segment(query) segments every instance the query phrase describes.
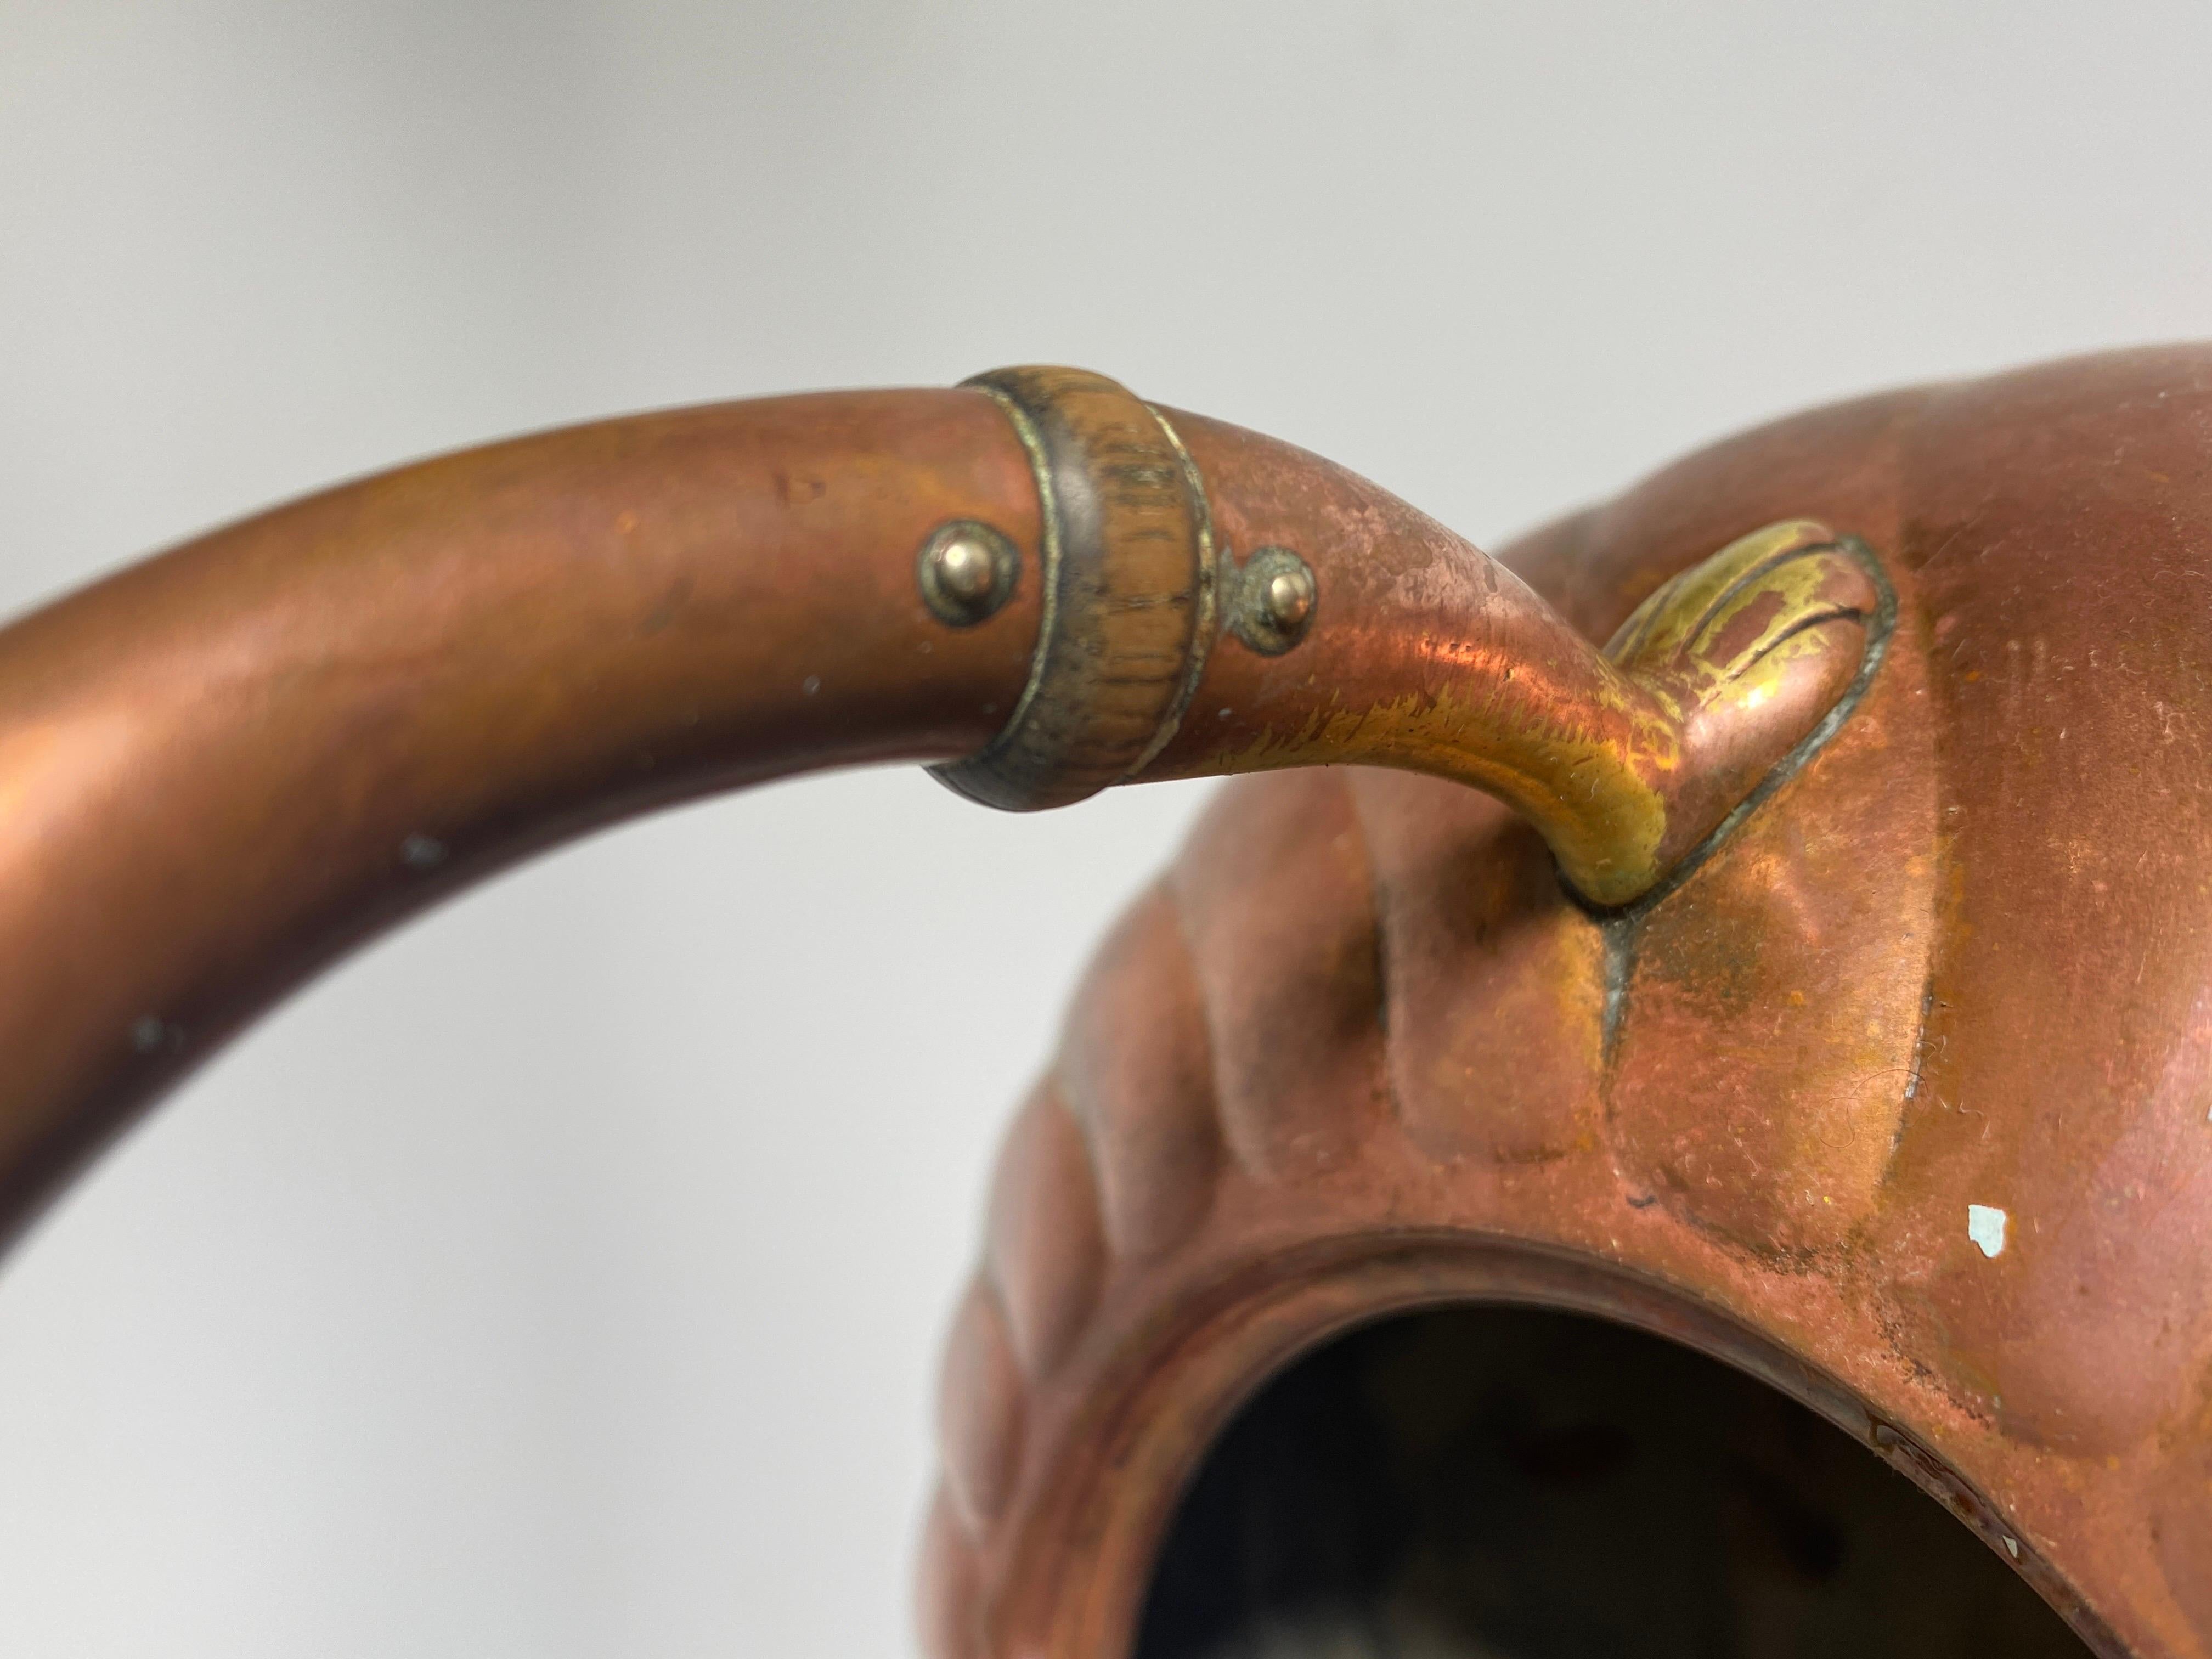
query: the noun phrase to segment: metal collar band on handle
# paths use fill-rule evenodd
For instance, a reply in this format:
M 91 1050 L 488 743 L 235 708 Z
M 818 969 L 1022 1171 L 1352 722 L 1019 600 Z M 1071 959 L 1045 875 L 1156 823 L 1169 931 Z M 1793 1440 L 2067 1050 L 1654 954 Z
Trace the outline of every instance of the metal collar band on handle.
M 930 769 L 939 780 L 965 797 L 1002 810 L 1029 811 L 1072 804 L 1136 775 L 1172 737 L 1201 672 L 1215 628 L 1215 572 L 1209 512 L 1202 484 L 1164 419 L 1115 382 L 1078 369 L 1030 368 L 1000 370 L 969 380 L 1003 406 L 1032 462 L 1043 518 L 1042 625 L 1029 678 L 1005 729 L 978 755 Z

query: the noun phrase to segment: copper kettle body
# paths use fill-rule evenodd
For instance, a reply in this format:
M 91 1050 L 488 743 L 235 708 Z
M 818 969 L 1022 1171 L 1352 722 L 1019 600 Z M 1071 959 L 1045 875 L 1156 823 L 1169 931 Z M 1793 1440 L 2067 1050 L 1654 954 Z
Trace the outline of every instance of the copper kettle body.
M 428 462 L 284 507 L 146 562 L 0 633 L 0 1203 L 11 1226 L 196 1060 L 321 963 L 476 877 L 613 817 L 808 767 L 912 759 L 990 805 L 1055 806 L 1125 781 L 1238 773 L 1172 871 L 1130 910 L 1074 1000 L 1060 1059 L 1015 1121 L 993 1190 L 985 1259 L 947 1348 L 944 1486 L 925 1552 L 924 1630 L 941 1656 L 1323 1650 L 1328 1618 L 1439 1652 L 1589 1650 L 1594 1618 L 1682 1621 L 1652 1652 L 1808 1653 L 1909 1596 L 1968 1534 L 1981 1613 L 1927 1614 L 1924 1651 L 2212 1655 L 2212 1029 L 2205 739 L 2212 709 L 2212 351 L 2174 348 L 1876 398 L 1795 419 L 1708 451 L 1491 559 L 1379 489 L 1316 458 L 1072 370 L 1006 370 L 954 391 L 836 394 L 630 418 Z M 1570 1558 L 1612 1527 L 1719 1540 L 1658 1589 L 1600 1593 Z M 1927 1554 L 1862 1474 L 1880 1458 L 1950 1510 Z M 1339 1595 L 1305 1619 L 1294 1593 L 1214 1596 L 1224 1559 Z M 1383 1505 L 1363 1546 L 1321 1514 L 1365 1494 Z

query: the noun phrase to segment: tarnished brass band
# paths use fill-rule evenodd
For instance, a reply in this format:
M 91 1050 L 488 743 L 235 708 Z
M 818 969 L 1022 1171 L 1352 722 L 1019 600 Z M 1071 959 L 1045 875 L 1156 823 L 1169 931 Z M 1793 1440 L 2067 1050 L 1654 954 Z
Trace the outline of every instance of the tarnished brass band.
M 1212 532 L 1203 489 L 1175 435 L 1154 410 L 1113 380 L 1078 369 L 1038 367 L 999 370 L 967 382 L 994 397 L 1006 410 L 1034 465 L 1043 515 L 1042 602 L 1039 638 L 1027 684 L 1005 728 L 977 755 L 930 769 L 941 781 L 969 798 L 1003 810 L 1034 810 L 1073 803 L 1133 775 L 1157 754 L 1179 723 L 1215 629 Z

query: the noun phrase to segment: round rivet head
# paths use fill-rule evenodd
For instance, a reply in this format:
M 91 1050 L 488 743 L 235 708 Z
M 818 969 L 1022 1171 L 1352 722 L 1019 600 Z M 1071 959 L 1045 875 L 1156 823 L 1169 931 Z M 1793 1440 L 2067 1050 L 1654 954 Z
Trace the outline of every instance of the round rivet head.
M 938 550 L 935 567 L 939 582 L 949 594 L 966 604 L 975 605 L 988 598 L 996 582 L 995 562 L 989 550 L 979 538 L 963 534 L 947 541 Z
M 1277 629 L 1287 633 L 1299 629 L 1312 611 L 1315 597 L 1315 585 L 1310 571 L 1302 569 L 1279 569 L 1267 580 L 1263 602 L 1268 618 Z
M 1231 629 L 1245 646 L 1264 654 L 1279 654 L 1293 647 L 1308 630 L 1318 604 L 1317 581 L 1312 570 L 1297 553 L 1279 545 L 1259 548 L 1233 579 L 1226 616 Z
M 966 627 L 983 621 L 1002 608 L 1014 592 L 1019 568 L 1019 555 L 1009 539 L 994 527 L 975 520 L 958 520 L 940 526 L 923 544 L 917 559 L 917 580 L 925 602 L 935 617 L 952 627 Z

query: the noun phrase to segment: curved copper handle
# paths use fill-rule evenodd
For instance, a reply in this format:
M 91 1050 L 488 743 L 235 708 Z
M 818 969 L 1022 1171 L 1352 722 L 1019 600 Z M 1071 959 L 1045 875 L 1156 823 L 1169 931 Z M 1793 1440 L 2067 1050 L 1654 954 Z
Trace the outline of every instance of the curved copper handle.
M 382 927 L 506 863 L 615 818 L 705 792 L 817 767 L 896 759 L 935 762 L 954 787 L 1002 806 L 1052 805 L 1119 781 L 1344 761 L 1413 767 L 1490 789 L 1537 823 L 1573 884 L 1601 905 L 1631 901 L 1680 861 L 1832 708 L 1866 664 L 1879 580 L 1859 553 L 1807 524 L 1763 532 L 1672 583 L 1601 653 L 1488 557 L 1364 481 L 1291 447 L 1202 418 L 1153 410 L 1112 382 L 1071 370 L 1025 369 L 957 390 L 834 394 L 629 418 L 428 461 L 277 509 L 131 568 L 0 632 L 0 1227 L 13 1226 L 132 1112 L 294 983 Z
M 1111 783 L 1343 763 L 1395 766 L 1454 778 L 1500 797 L 1543 832 L 1570 883 L 1595 906 L 1613 908 L 1640 898 L 1680 864 L 1821 720 L 1868 666 L 1885 584 L 1867 551 L 1802 520 L 1756 531 L 1662 587 L 1600 651 L 1503 566 L 1390 495 L 1316 456 L 1203 417 L 1147 407 L 1110 381 L 1072 369 L 1020 369 L 984 378 L 1025 426 L 1053 522 L 1077 519 L 1065 532 L 1030 691 L 1051 731 L 1099 700 L 1066 688 L 1054 663 L 1070 659 L 1109 684 L 1118 669 L 1149 689 L 1141 719 L 1085 734 L 1077 750 L 1038 768 L 1019 720 L 980 756 L 941 771 L 954 786 L 1000 806 L 1058 805 Z M 1161 499 L 1113 533 L 1086 531 L 1079 504 L 1143 489 Z M 1172 651 L 1159 617 L 1182 617 Z M 1291 600 L 1287 627 L 1273 607 Z M 1115 486 L 1085 489 L 1088 475 Z

